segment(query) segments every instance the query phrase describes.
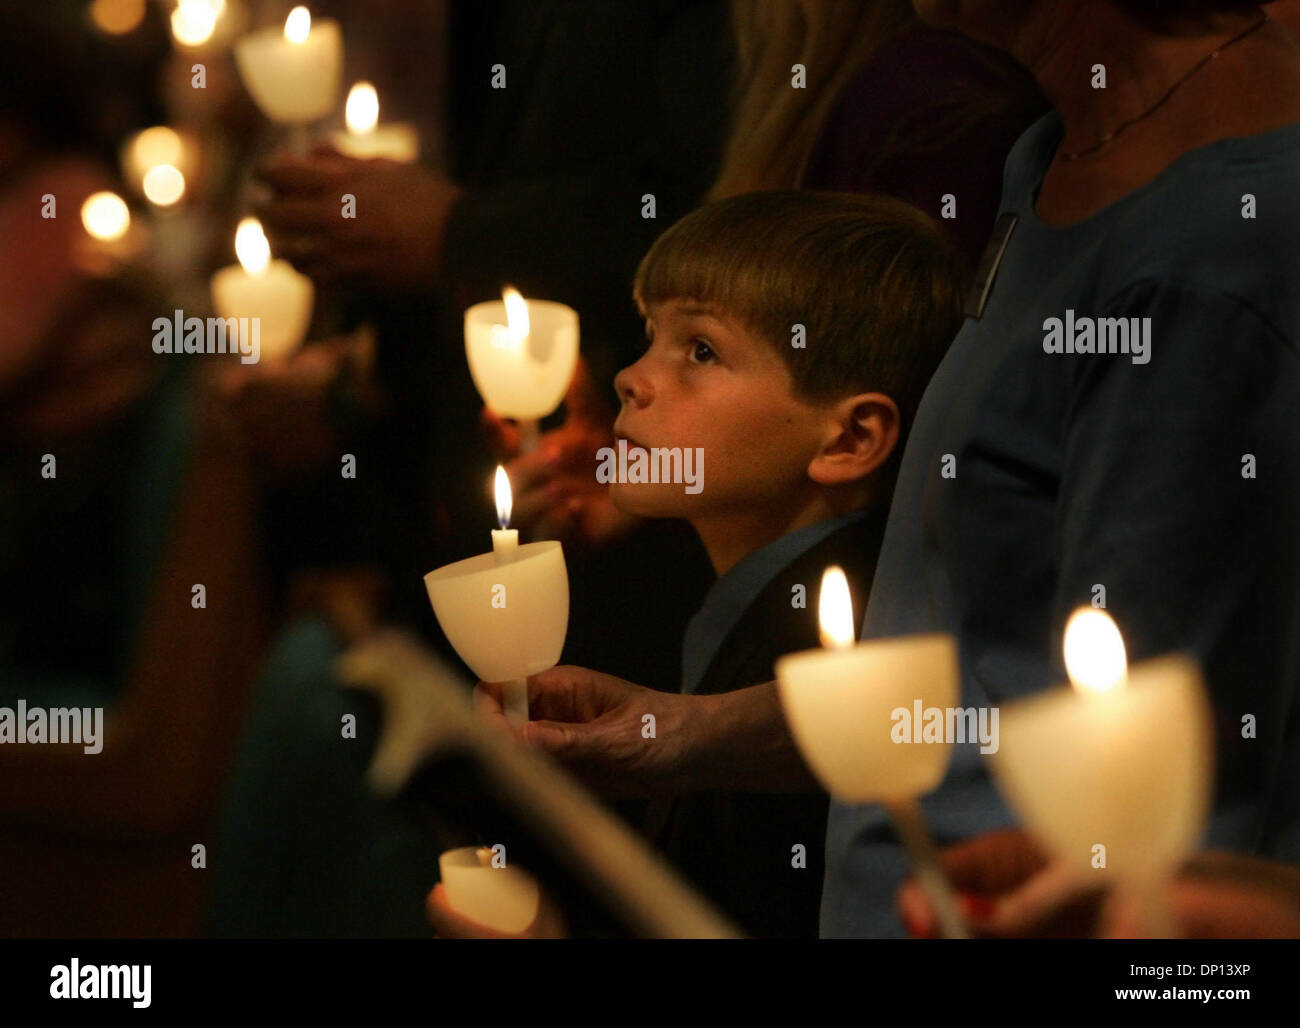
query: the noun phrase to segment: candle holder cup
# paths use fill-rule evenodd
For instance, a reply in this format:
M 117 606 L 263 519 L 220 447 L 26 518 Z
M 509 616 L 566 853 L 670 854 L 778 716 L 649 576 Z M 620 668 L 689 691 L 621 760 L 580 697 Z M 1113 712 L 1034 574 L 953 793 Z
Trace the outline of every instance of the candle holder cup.
M 494 553 L 483 554 L 436 569 L 425 576 L 426 589 L 437 620 L 456 652 L 475 675 L 485 682 L 518 684 L 528 677 L 558 664 L 566 635 L 569 610 L 569 585 L 561 543 L 549 540 L 520 545 L 514 558 L 501 564 Z

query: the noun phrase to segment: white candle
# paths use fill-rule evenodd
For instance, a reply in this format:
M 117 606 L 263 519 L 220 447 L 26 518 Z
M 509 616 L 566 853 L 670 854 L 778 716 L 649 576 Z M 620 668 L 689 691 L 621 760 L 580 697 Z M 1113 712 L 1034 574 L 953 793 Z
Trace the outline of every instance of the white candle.
M 885 806 L 908 853 L 917 881 L 931 902 L 946 937 L 965 938 L 969 934 L 949 884 L 942 873 L 916 799 L 940 785 L 951 757 L 950 740 L 906 744 L 895 740 L 896 711 L 953 707 L 958 696 L 959 673 L 955 640 L 946 634 L 918 635 L 857 643 L 849 588 L 842 569 L 832 566 L 824 573 L 819 601 L 819 625 L 823 649 L 782 656 L 775 664 L 780 699 L 793 738 L 810 769 L 833 796 L 846 803 L 880 802 Z
M 932 791 L 943 779 L 950 757 L 951 747 L 943 744 L 901 744 L 893 741 L 894 711 L 901 708 L 912 711 L 918 699 L 923 708 L 948 708 L 956 704 L 959 677 L 955 641 L 945 634 L 916 635 L 857 643 L 848 587 L 841 569 L 831 567 L 823 578 L 819 615 L 824 648 L 780 657 L 775 666 L 782 704 L 794 738 L 810 768 L 832 794 L 847 802 L 860 803 L 912 798 Z
M 406 123 L 378 124 L 379 107 L 377 93 L 369 82 L 357 82 L 349 92 L 345 107 L 346 132 L 335 132 L 329 137 L 335 148 L 346 155 L 362 159 L 381 158 L 403 163 L 412 163 L 419 158 L 419 139 L 414 127 Z
M 526 872 L 507 863 L 503 866 L 494 866 L 492 849 L 465 847 L 444 852 L 440 857 L 441 880 L 452 908 L 469 919 L 502 933 L 520 934 L 535 921 L 539 907 L 540 892 L 536 880 Z
M 577 313 L 565 305 L 548 301 L 524 300 L 517 291 L 507 287 L 502 300 L 473 305 L 465 312 L 465 335 L 468 364 L 474 382 L 487 407 L 501 417 L 532 421 L 545 417 L 558 408 L 571 381 L 577 362 L 579 333 Z
M 561 543 L 551 540 L 519 545 L 516 531 L 505 529 L 492 533 L 494 551 L 438 568 L 425 576 L 426 589 L 438 621 L 457 654 L 483 682 L 503 683 L 505 715 L 513 724 L 528 721 L 526 677 L 554 666 L 559 660 L 567 628 L 569 588 Z M 505 477 L 502 469 L 497 483 Z
M 271 260 L 269 244 L 256 218 L 244 218 L 237 230 L 235 244 L 239 264 L 220 269 L 212 276 L 211 290 L 214 307 L 221 317 L 258 319 L 260 359 L 276 359 L 292 353 L 302 342 L 310 325 L 314 295 L 313 285 L 309 278 L 296 272 L 288 262 L 282 259 Z
M 503 467 L 498 465 L 495 478 L 495 499 L 498 516 L 499 529 L 492 530 L 491 534 L 494 556 L 498 564 L 508 563 L 516 558 L 518 549 L 518 531 L 508 527 L 512 508 L 512 493 L 508 478 Z
M 1065 662 L 1073 688 L 1053 689 L 1003 709 L 1001 743 L 990 764 L 1005 796 L 1027 825 L 1082 880 L 1095 882 L 1102 873 L 1116 875 L 1128 886 L 1147 892 L 1192 852 L 1201 840 L 1208 814 L 1213 762 L 1211 716 L 1202 678 L 1195 661 L 1174 654 L 1127 667 L 1123 641 L 1112 620 L 1102 611 L 1084 608 L 1072 615 L 1065 633 Z
M 336 108 L 343 60 L 343 42 L 338 23 L 330 18 L 313 22 L 306 7 L 298 6 L 290 12 L 282 29 L 274 25 L 241 37 L 234 45 L 235 62 L 242 80 L 259 108 L 271 120 L 289 124 L 304 125 L 324 117 Z

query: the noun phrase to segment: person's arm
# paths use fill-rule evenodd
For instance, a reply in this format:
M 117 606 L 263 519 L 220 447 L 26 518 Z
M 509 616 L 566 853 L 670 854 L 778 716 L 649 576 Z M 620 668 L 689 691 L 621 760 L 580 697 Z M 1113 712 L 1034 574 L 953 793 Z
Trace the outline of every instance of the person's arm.
M 533 676 L 527 680 L 531 720 L 518 730 L 518 738 L 542 749 L 600 794 L 616 798 L 667 796 L 705 790 L 800 792 L 819 788 L 789 735 L 774 682 L 718 695 L 684 695 L 659 692 L 583 668 L 561 666 Z M 506 731 L 500 684 L 480 683 L 476 690 L 480 709 Z

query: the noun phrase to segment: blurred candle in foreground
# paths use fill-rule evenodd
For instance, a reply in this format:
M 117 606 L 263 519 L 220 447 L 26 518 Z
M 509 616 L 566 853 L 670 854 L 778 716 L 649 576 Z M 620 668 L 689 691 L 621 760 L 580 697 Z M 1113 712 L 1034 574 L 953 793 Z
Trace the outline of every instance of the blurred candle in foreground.
M 1065 663 L 1072 688 L 1054 688 L 1003 709 L 1001 744 L 990 765 L 1004 794 L 1025 823 L 1081 881 L 1097 881 L 1099 874 L 1111 874 L 1150 901 L 1157 886 L 1199 845 L 1208 813 L 1213 760 L 1211 714 L 1197 662 L 1180 655 L 1168 655 L 1127 667 L 1124 641 L 1108 613 L 1083 607 L 1069 619 L 1064 636 Z M 1158 931 L 1170 931 L 1164 916 L 1149 904 Z
M 819 629 L 823 648 L 782 656 L 775 664 L 779 695 L 792 737 L 811 771 L 836 799 L 848 803 L 879 802 L 886 808 L 909 855 L 916 880 L 931 902 L 945 937 L 969 937 L 950 885 L 941 870 L 917 800 L 941 784 L 951 756 L 951 740 L 915 742 L 896 739 L 897 711 L 948 710 L 957 702 L 959 677 L 956 645 L 951 635 L 918 635 L 858 642 L 848 582 L 841 567 L 830 566 L 823 575 L 819 600 Z
M 222 318 L 259 318 L 260 355 L 263 360 L 283 357 L 294 351 L 302 342 L 310 325 L 315 290 L 310 279 L 296 271 L 283 259 L 271 259 L 269 244 L 257 218 L 242 219 L 237 229 L 234 247 L 240 264 L 219 269 L 211 279 L 211 291 L 214 308 Z
M 330 139 L 335 148 L 346 155 L 361 159 L 382 158 L 403 163 L 413 163 L 419 157 L 419 141 L 413 125 L 405 123 L 378 124 L 379 104 L 376 89 L 369 82 L 358 82 L 350 89 L 345 106 L 346 131 L 332 133 Z
M 539 907 L 540 894 L 537 882 L 533 877 L 520 869 L 509 865 L 495 867 L 493 850 L 486 848 L 465 847 L 444 852 L 440 857 L 440 875 L 450 906 L 465 917 L 501 933 L 520 934 L 535 921 Z

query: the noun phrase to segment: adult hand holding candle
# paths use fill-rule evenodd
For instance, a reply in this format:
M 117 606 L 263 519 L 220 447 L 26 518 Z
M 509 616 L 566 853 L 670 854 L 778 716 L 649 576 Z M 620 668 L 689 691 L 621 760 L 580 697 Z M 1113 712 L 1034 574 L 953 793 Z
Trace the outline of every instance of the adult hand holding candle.
M 992 770 L 1010 804 L 1070 872 L 1084 882 L 1097 882 L 1099 873 L 1113 874 L 1124 888 L 1142 897 L 1150 928 L 1162 935 L 1174 934 L 1157 896 L 1160 887 L 1192 852 L 1202 836 L 1208 811 L 1212 764 L 1210 714 L 1201 673 L 1193 660 L 1172 654 L 1128 668 L 1123 641 L 1112 619 L 1104 612 L 1083 607 L 1070 618 L 1065 631 L 1065 663 L 1073 689 L 1055 689 L 1004 709 L 1000 748 L 992 759 Z
M 324 117 L 336 108 L 343 58 L 343 42 L 338 23 L 330 18 L 314 22 L 307 8 L 299 5 L 290 12 L 283 27 L 272 26 L 255 31 L 237 40 L 234 47 L 235 64 L 246 87 L 265 117 L 277 122 L 303 126 Z
M 492 531 L 493 551 L 439 568 L 425 575 L 426 589 L 439 624 L 462 660 L 485 682 L 503 683 L 505 716 L 517 727 L 528 720 L 526 677 L 556 665 L 562 651 L 568 620 L 568 581 L 561 543 L 552 540 L 519 545 L 517 531 L 508 528 L 510 505 L 509 481 L 499 466 L 496 477 L 499 529 Z
M 361 159 L 382 158 L 402 163 L 415 162 L 419 156 L 419 141 L 413 125 L 403 123 L 378 124 L 379 107 L 378 96 L 374 86 L 367 82 L 357 82 L 349 92 L 345 106 L 346 132 L 331 133 L 330 141 L 337 150 L 348 156 Z
M 249 217 L 241 221 L 236 231 L 235 248 L 239 263 L 219 270 L 212 276 L 211 289 L 214 308 L 224 318 L 249 319 L 258 333 L 260 357 L 266 360 L 288 355 L 303 342 L 311 321 L 314 293 L 311 280 L 297 272 L 283 259 L 271 259 L 269 244 L 257 219 Z
M 918 742 L 897 737 L 898 711 L 950 710 L 957 699 L 959 677 L 955 642 L 949 635 L 922 635 L 857 643 L 848 584 L 841 568 L 829 567 L 823 577 L 818 611 L 824 649 L 788 655 L 775 662 L 779 695 L 793 738 L 810 769 L 833 796 L 847 803 L 880 802 L 888 810 L 911 859 L 916 879 L 933 905 L 946 936 L 956 938 L 970 937 L 949 883 L 941 871 L 916 799 L 940 785 L 952 752 L 947 740 Z
M 534 449 L 537 442 L 537 422 L 558 408 L 572 379 L 577 361 L 579 332 L 577 312 L 563 304 L 534 300 L 526 301 L 514 288 L 506 287 L 502 300 L 476 304 L 465 311 L 465 341 L 470 374 L 486 406 L 500 417 L 520 420 L 523 453 Z

